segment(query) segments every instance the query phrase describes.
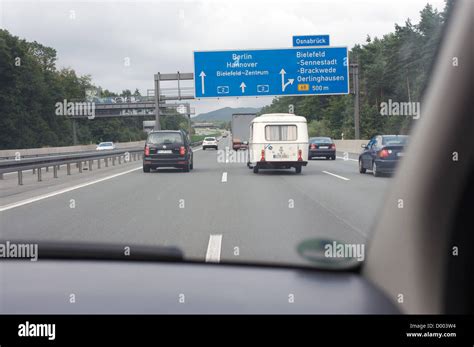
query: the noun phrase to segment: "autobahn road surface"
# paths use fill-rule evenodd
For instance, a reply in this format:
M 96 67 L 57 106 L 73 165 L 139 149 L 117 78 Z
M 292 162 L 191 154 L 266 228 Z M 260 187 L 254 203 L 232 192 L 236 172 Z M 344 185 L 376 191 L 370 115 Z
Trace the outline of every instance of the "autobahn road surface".
M 256 262 L 307 264 L 297 251 L 298 244 L 303 241 L 316 238 L 357 243 L 366 242 L 390 181 L 389 177 L 376 178 L 369 174 L 359 174 L 356 160 L 312 160 L 299 176 L 292 170 L 264 171 L 254 174 L 244 163 L 220 162 L 217 151 L 195 148 L 194 170 L 188 173 L 172 169 L 162 169 L 144 174 L 141 169 L 141 160 L 105 170 L 98 170 L 75 177 L 33 182 L 25 187 L 12 185 L 1 190 L 0 217 L 2 239 L 103 242 L 124 244 L 167 245 L 180 247 L 187 259 L 207 261 Z M 219 142 L 219 150 L 229 146 L 229 140 L 225 138 Z M 12 176 L 1 183 L 6 185 Z

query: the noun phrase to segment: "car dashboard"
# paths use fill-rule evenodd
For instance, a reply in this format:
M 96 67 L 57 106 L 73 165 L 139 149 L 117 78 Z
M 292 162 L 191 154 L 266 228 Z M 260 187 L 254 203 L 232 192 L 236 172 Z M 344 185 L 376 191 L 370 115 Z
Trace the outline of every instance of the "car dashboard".
M 224 264 L 137 261 L 45 259 L 37 262 L 10 260 L 0 262 L 0 274 L 2 278 L 0 310 L 2 314 L 211 314 L 394 314 L 400 313 L 396 305 L 379 290 L 358 273 L 350 272 L 333 272 L 308 269 Z

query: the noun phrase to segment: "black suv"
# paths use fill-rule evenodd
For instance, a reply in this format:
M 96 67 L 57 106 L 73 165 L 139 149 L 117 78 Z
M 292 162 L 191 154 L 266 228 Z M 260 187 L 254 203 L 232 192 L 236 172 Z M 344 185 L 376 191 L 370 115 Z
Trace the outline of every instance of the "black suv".
M 159 167 L 169 167 L 182 168 L 186 173 L 193 169 L 193 155 L 189 137 L 185 131 L 179 130 L 164 130 L 160 131 L 153 131 L 149 133 L 145 144 L 143 162 L 143 172 L 150 172 L 150 169 L 155 169 Z

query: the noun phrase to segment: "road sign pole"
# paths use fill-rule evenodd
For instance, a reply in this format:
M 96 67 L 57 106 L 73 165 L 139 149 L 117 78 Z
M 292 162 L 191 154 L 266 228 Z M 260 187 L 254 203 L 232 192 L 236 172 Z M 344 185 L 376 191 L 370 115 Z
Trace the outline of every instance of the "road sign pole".
M 73 117 L 72 119 L 72 123 L 73 139 L 73 145 L 77 145 L 77 134 L 76 121 Z
M 360 139 L 360 116 L 359 95 L 360 95 L 359 90 L 359 73 L 358 64 L 352 64 L 350 65 L 352 72 L 353 81 L 354 99 L 354 133 L 355 139 Z
M 177 78 L 178 90 L 178 100 L 181 100 L 181 95 L 180 80 L 180 73 L 178 70 L 177 74 Z
M 186 107 L 188 118 L 188 132 L 191 140 L 192 133 L 192 129 L 191 114 L 191 109 L 189 104 L 187 104 Z
M 155 125 L 154 130 L 161 130 L 160 121 L 160 106 L 159 108 L 160 102 L 160 73 L 159 73 L 155 75 Z

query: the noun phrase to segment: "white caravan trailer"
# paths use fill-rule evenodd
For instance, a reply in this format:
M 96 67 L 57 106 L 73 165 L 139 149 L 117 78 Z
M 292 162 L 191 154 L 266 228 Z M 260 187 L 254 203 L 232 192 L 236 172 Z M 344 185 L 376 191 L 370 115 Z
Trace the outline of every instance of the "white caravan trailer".
M 284 113 L 274 113 L 272 114 L 265 114 L 253 119 L 250 125 L 249 152 L 249 160 L 248 164 L 249 168 L 253 168 L 254 173 L 258 173 L 259 169 L 264 169 L 295 168 L 297 173 L 301 173 L 302 167 L 307 165 L 308 157 L 308 137 L 307 122 L 305 117 Z

